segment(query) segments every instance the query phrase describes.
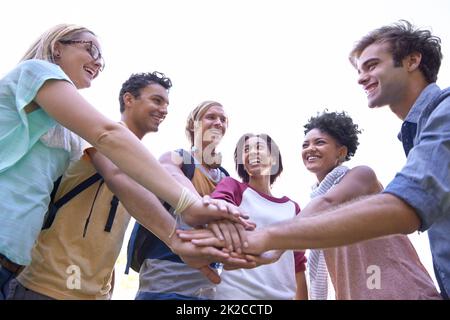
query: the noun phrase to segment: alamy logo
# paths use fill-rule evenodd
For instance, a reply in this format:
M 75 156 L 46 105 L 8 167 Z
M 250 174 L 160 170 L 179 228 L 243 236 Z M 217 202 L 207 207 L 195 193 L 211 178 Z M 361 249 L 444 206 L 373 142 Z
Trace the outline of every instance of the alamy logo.
M 75 265 L 71 265 L 66 269 L 66 273 L 70 275 L 69 276 L 66 281 L 66 285 L 68 289 L 73 290 L 77 290 L 81 289 L 81 271 L 79 266 Z
M 379 266 L 375 265 L 369 265 L 366 272 L 369 276 L 367 279 L 366 284 L 368 289 L 370 290 L 377 289 L 381 289 L 381 270 Z

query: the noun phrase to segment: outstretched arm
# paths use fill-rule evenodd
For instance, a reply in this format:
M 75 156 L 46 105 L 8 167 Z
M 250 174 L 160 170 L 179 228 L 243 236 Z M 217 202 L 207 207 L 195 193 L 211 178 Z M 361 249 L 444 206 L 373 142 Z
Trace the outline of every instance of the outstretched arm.
M 324 195 L 312 199 L 297 217 L 297 219 L 303 219 L 312 217 L 320 214 L 324 214 L 324 211 L 348 201 L 370 194 L 376 193 L 381 191 L 381 187 L 374 172 L 371 168 L 364 166 L 360 166 L 354 168 L 347 173 L 338 184 L 334 186 Z M 204 239 L 203 243 L 210 245 L 212 244 L 211 240 Z M 196 240 L 195 243 L 199 244 L 201 242 Z M 186 233 L 181 236 L 186 238 Z M 197 239 L 201 239 L 198 236 Z
M 325 195 L 315 198 L 303 209 L 302 214 L 290 221 L 272 225 L 248 235 L 249 246 L 250 252 L 258 253 L 270 249 L 301 249 L 324 248 L 351 244 L 357 242 L 387 235 L 400 233 L 407 234 L 419 229 L 420 221 L 413 208 L 397 197 L 389 194 L 378 194 L 382 189 L 373 170 L 368 167 L 362 166 L 350 170 L 339 183 L 329 190 Z
M 394 196 L 381 194 L 377 194 L 383 189 L 371 167 L 360 166 L 354 168 L 347 173 L 338 184 L 334 186 L 324 195 L 313 199 L 294 220 L 291 226 L 274 225 L 273 229 L 269 226 L 266 232 L 270 234 L 274 232 L 276 238 L 282 233 L 292 248 L 297 249 L 326 248 L 353 243 L 390 234 L 403 233 L 409 233 L 418 229 L 420 221 L 412 208 L 401 200 Z M 293 230 L 299 228 L 299 233 L 295 236 Z M 289 248 L 287 244 L 281 248 Z M 367 197 L 372 194 L 378 195 Z M 301 219 L 305 220 L 303 225 Z
M 123 126 L 105 117 L 84 99 L 73 85 L 66 81 L 54 80 L 47 80 L 38 92 L 34 101 L 52 117 L 67 128 L 82 137 L 107 157 L 123 171 L 143 186 L 168 202 L 172 205 L 176 206 L 182 190 L 181 186 L 163 169 L 159 163 L 134 134 Z
M 409 234 L 419 229 L 420 220 L 413 208 L 397 197 L 390 194 L 376 194 L 352 201 L 313 217 L 303 218 L 299 216 L 291 220 L 276 224 L 248 233 L 248 240 L 249 246 L 245 251 L 256 254 L 272 249 L 297 249 L 302 250 L 316 248 L 325 248 L 346 245 L 370 239 L 393 234 Z
M 175 220 L 165 209 L 160 202 L 158 198 L 119 170 L 112 162 L 93 148 L 91 148 L 86 151 L 89 155 L 94 166 L 104 179 L 109 188 L 120 200 L 129 213 L 142 225 L 153 233 L 168 246 L 173 251 L 177 254 L 190 266 L 198 269 L 211 281 L 215 283 L 220 283 L 220 277 L 212 270 L 208 266 L 211 262 L 220 261 L 225 261 L 230 256 L 215 248 L 211 247 L 200 248 L 188 243 L 184 243 L 176 236 L 169 236 L 174 226 Z
M 38 92 L 35 98 L 36 103 L 61 124 L 82 137 L 108 158 L 127 175 L 152 192 L 159 198 L 163 199 L 175 208 L 181 197 L 183 188 L 158 162 L 133 133 L 123 126 L 108 119 L 94 108 L 81 96 L 73 85 L 65 81 L 57 80 L 47 80 Z M 217 207 L 203 205 L 201 199 L 193 197 L 194 202 L 187 210 L 204 212 L 208 214 L 221 212 Z M 237 210 L 232 213 L 238 217 Z
M 331 189 L 325 196 L 316 198 L 309 203 L 298 216 L 293 219 L 281 222 L 247 233 L 248 247 L 243 250 L 249 253 L 258 254 L 271 249 L 297 249 L 302 250 L 316 248 L 323 248 L 346 245 L 382 236 L 401 233 L 406 234 L 416 231 L 420 225 L 420 220 L 412 207 L 396 196 L 389 194 L 372 194 L 378 192 L 382 189 L 370 169 L 364 167 L 360 170 L 356 170 L 347 174 L 340 183 Z M 200 245 L 217 245 L 213 239 L 199 239 L 192 242 Z
M 324 195 L 316 197 L 310 201 L 306 207 L 302 211 L 299 217 L 304 218 L 313 216 L 318 214 L 322 214 L 324 211 L 341 204 L 358 198 L 364 196 L 377 193 L 382 190 L 381 184 L 379 183 L 375 173 L 370 167 L 364 166 L 358 166 L 348 171 L 339 183 L 330 188 Z

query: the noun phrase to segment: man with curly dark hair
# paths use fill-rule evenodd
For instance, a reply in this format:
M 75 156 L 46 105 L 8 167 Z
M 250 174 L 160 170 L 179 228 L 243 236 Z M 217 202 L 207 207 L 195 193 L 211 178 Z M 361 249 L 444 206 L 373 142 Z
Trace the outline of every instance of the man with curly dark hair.
M 407 234 L 417 231 L 428 231 L 436 278 L 444 299 L 449 299 L 450 291 L 450 134 L 450 89 L 441 90 L 435 83 L 442 58 L 440 39 L 427 30 L 416 29 L 408 21 L 401 21 L 392 25 L 382 27 L 371 32 L 359 41 L 350 54 L 350 60 L 359 73 L 358 82 L 365 90 L 370 108 L 388 105 L 394 114 L 404 121 L 401 130 L 400 138 L 408 158 L 406 164 L 382 193 L 367 196 L 329 211 L 325 214 L 309 218 L 297 218 L 286 223 L 280 223 L 249 234 L 247 252 L 259 253 L 272 249 L 291 249 L 324 248 L 352 244 L 365 240 L 393 234 Z M 196 240 L 195 242 L 205 244 L 215 243 L 215 241 Z
M 406 235 L 391 235 L 346 246 L 324 249 L 312 249 L 308 260 L 311 298 L 327 299 L 327 269 L 331 279 L 338 300 L 346 299 L 374 299 L 436 299 L 440 298 L 431 278 L 422 264 L 412 244 Z M 305 167 L 317 176 L 318 182 L 311 194 L 312 201 L 302 211 L 305 217 L 312 217 L 318 213 L 359 197 L 381 192 L 382 187 L 372 169 L 366 166 L 359 166 L 349 169 L 341 164 L 349 160 L 357 151 L 359 128 L 345 112 L 325 112 L 309 119 L 305 127 L 305 137 L 302 146 L 302 157 Z

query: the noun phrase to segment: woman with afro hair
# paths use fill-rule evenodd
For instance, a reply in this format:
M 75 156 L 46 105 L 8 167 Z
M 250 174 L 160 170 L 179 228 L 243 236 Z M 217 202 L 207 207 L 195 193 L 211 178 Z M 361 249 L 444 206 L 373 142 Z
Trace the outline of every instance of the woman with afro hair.
M 345 246 L 316 250 L 312 250 L 308 259 L 311 285 L 310 292 L 312 299 L 326 299 L 327 268 L 335 290 L 336 299 L 440 299 L 440 295 L 435 288 L 432 280 L 420 261 L 415 249 L 406 235 L 393 235 Z M 311 202 L 302 210 L 302 218 L 313 218 L 316 212 L 323 212 L 330 208 L 363 196 L 380 192 L 382 187 L 373 170 L 366 166 L 358 166 L 350 169 L 342 164 L 351 158 L 357 151 L 359 128 L 345 112 L 325 112 L 311 118 L 305 126 L 305 135 L 302 147 L 302 160 L 307 170 L 315 174 L 318 181 L 311 194 Z M 321 264 L 321 259 L 326 262 L 326 266 Z

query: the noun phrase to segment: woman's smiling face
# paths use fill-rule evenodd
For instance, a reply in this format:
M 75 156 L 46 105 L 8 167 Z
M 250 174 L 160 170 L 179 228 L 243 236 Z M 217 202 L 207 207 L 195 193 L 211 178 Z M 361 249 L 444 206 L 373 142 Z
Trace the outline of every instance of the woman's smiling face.
M 316 128 L 315 128 L 306 133 L 302 147 L 302 159 L 306 169 L 315 174 L 320 181 L 332 170 L 341 163 L 341 159 L 347 154 L 347 148 L 339 144 L 337 140 L 330 135 Z

